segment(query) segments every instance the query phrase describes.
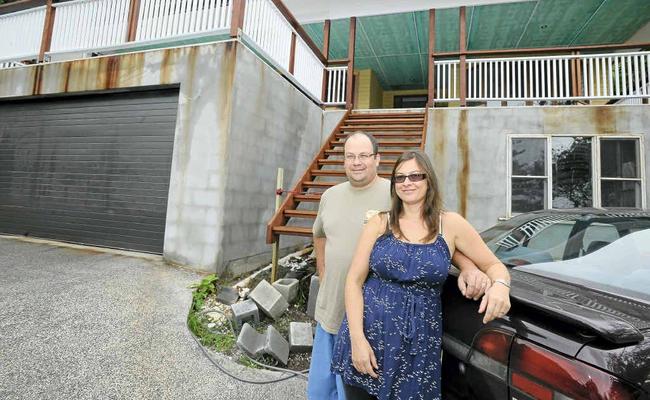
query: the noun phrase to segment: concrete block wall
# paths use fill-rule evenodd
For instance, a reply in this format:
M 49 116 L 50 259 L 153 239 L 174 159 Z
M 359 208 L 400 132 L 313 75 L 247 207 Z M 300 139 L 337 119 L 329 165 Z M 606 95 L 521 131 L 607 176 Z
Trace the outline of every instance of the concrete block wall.
M 650 170 L 650 105 L 608 105 L 602 106 L 495 107 L 455 108 L 430 108 L 427 130 L 426 152 L 431 158 L 442 188 L 445 208 L 462 213 L 479 231 L 496 224 L 499 217 L 506 217 L 508 176 L 507 171 L 507 149 L 508 135 L 521 134 L 564 135 L 636 135 L 643 138 L 646 175 Z M 650 200 L 650 188 L 646 177 L 645 187 L 646 198 Z
M 270 246 L 265 243 L 267 222 L 274 214 L 277 168 L 284 168 L 284 187 L 290 189 L 302 175 L 321 146 L 321 134 L 323 122 L 323 112 L 321 108 L 244 46 L 239 46 L 237 51 L 235 75 L 232 94 L 233 105 L 231 114 L 230 135 L 228 140 L 226 197 L 225 210 L 222 221 L 223 239 L 221 243 L 220 263 L 241 270 L 240 266 L 252 257 L 269 260 Z M 306 243 L 307 239 L 282 236 L 281 247 L 288 248 Z M 256 262 L 250 262 L 252 268 Z

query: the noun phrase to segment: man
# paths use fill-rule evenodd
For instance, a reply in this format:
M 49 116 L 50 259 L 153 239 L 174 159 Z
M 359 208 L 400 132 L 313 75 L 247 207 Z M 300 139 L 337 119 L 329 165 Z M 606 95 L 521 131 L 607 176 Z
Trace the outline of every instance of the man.
M 345 314 L 344 297 L 345 280 L 363 225 L 367 210 L 389 210 L 391 205 L 390 190 L 390 181 L 377 175 L 380 158 L 377 141 L 370 135 L 360 132 L 356 132 L 348 137 L 344 145 L 344 166 L 348 181 L 337 185 L 325 191 L 321 198 L 317 217 L 313 226 L 314 242 L 318 275 L 320 279 L 320 287 L 316 303 L 315 314 L 317 325 L 313 346 L 308 385 L 308 399 L 313 400 L 327 400 L 344 399 L 342 380 L 330 372 L 332 349 L 336 336 Z M 464 268 L 458 285 L 467 297 L 479 298 L 487 287 L 489 279 L 462 255 L 454 255 L 454 264 L 461 262 Z

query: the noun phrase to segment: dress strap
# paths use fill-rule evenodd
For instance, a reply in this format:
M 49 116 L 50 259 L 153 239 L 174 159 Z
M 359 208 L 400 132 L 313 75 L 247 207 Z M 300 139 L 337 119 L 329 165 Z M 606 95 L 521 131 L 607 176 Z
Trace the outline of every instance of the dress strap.
M 442 215 L 442 211 L 440 211 L 439 214 L 439 235 L 443 236 L 443 232 Z

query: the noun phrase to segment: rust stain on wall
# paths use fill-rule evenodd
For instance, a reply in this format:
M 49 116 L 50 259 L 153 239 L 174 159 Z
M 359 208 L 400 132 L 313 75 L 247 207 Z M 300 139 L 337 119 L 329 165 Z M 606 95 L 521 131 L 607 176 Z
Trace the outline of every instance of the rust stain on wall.
M 465 218 L 467 214 L 467 210 L 469 189 L 470 158 L 469 160 L 469 146 L 467 120 L 467 110 L 460 110 L 457 138 L 459 157 L 459 162 L 457 178 L 457 187 L 459 203 L 459 213 Z
M 592 109 L 592 121 L 594 121 L 596 131 L 600 134 L 611 134 L 616 133 L 616 120 L 613 109 L 609 107 L 596 107 Z
M 121 87 L 141 86 L 144 73 L 144 53 L 130 53 L 120 57 L 120 66 L 117 78 L 117 84 Z
M 41 94 L 42 87 L 43 71 L 43 65 L 37 65 L 35 68 L 33 84 L 32 85 L 32 94 L 35 95 Z
M 113 56 L 106 59 L 104 75 L 104 89 L 115 88 L 119 87 L 119 79 L 120 61 L 121 57 L 117 56 Z
M 72 63 L 66 63 L 65 66 L 65 70 L 63 80 L 63 92 L 68 92 L 69 88 L 70 72 L 71 71 Z
M 161 65 L 160 78 L 160 84 L 166 84 L 170 83 L 171 79 L 171 67 L 174 61 L 172 58 L 173 54 L 172 53 L 173 49 L 165 49 L 163 52 L 163 56 Z M 190 53 L 191 51 L 190 57 L 192 57 L 192 54 L 195 53 L 195 47 L 192 47 Z
M 223 157 L 228 163 L 228 137 L 230 133 L 230 128 L 233 109 L 233 91 L 235 76 L 237 53 L 237 42 L 228 42 L 225 46 L 224 57 L 219 77 L 220 83 L 220 87 L 223 88 L 220 92 L 221 98 L 218 99 L 217 104 L 220 108 L 217 115 L 219 119 L 218 126 L 222 127 L 220 134 L 221 149 L 224 151 Z M 224 179 L 228 171 L 224 171 Z

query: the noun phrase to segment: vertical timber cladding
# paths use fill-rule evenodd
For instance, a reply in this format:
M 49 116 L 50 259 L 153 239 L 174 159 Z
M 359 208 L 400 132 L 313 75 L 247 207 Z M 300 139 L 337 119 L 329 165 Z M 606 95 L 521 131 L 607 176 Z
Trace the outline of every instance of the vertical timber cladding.
M 178 99 L 178 88 L 154 90 L 34 99 L 0 102 L 0 233 L 24 235 L 85 244 L 158 253 L 162 253 Z

